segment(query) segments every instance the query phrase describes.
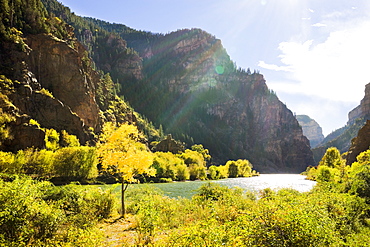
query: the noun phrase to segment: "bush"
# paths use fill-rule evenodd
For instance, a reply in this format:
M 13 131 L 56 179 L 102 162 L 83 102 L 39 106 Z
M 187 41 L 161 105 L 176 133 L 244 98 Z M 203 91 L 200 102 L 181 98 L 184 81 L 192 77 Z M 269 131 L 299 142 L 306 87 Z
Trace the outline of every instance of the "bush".
M 15 179 L 12 183 L 0 181 L 0 240 L 7 245 L 31 245 L 38 241 L 43 241 L 54 236 L 57 232 L 59 226 L 65 222 L 65 218 L 63 212 L 53 203 L 48 203 L 42 199 L 42 192 L 52 185 L 47 182 L 38 183 L 28 179 Z
M 43 199 L 47 201 L 52 201 L 58 205 L 64 210 L 69 222 L 72 222 L 76 226 L 80 228 L 85 228 L 94 225 L 98 220 L 109 217 L 115 208 L 115 203 L 116 199 L 110 191 L 104 191 L 100 188 L 94 188 L 73 184 L 70 185 L 54 187 L 46 192 Z
M 110 191 L 103 191 L 99 188 L 90 188 L 85 186 L 71 185 L 61 187 L 57 187 L 48 182 L 39 182 L 26 178 L 18 178 L 15 176 L 9 179 L 13 182 L 5 182 L 0 179 L 0 246 L 98 246 L 97 242 L 100 241 L 100 236 L 94 229 L 95 224 L 98 220 L 109 217 L 113 210 L 116 199 Z
M 96 149 L 92 147 L 82 146 L 80 147 L 70 147 L 62 148 L 56 151 L 55 158 L 54 167 L 56 176 L 64 178 L 71 180 L 79 181 L 89 179 L 97 176 L 97 166 Z

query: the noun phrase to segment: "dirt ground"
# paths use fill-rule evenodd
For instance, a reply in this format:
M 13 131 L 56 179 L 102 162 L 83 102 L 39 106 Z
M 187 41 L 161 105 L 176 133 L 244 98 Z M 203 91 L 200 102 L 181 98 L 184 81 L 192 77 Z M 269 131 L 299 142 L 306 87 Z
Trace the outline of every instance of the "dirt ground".
M 112 218 L 106 221 L 101 223 L 98 225 L 99 229 L 103 232 L 105 239 L 102 246 L 107 247 L 119 247 L 134 246 L 137 241 L 137 233 L 133 229 L 135 228 L 136 224 L 135 218 L 131 216 L 127 216 L 124 218 L 116 217 L 118 218 Z

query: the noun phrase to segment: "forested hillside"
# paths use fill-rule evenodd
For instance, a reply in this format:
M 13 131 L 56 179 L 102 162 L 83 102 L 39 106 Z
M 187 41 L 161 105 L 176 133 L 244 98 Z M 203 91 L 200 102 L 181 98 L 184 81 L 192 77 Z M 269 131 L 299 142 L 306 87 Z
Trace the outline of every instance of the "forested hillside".
M 136 110 L 144 115 L 158 127 L 162 126 L 165 132 L 184 142 L 189 146 L 195 143 L 201 143 L 209 149 L 216 163 L 222 163 L 229 159 L 245 158 L 252 161 L 258 170 L 266 172 L 300 172 L 307 166 L 314 163 L 307 138 L 303 136 L 301 128 L 291 112 L 267 87 L 263 76 L 256 71 L 253 72 L 239 68 L 234 64 L 217 38 L 199 29 L 181 30 L 167 34 L 157 34 L 134 30 L 124 25 L 110 23 L 90 18 L 82 18 L 74 15 L 69 9 L 54 1 L 45 1 L 44 4 L 49 11 L 73 26 L 76 37 L 84 44 L 95 64 L 96 68 L 110 74 L 119 94 L 125 98 Z

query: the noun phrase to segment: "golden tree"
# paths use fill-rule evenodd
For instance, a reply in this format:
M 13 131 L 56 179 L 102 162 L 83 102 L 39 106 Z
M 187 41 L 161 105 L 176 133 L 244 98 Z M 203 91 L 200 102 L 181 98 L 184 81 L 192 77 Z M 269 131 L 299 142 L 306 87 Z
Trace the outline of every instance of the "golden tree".
M 146 145 L 140 142 L 143 138 L 140 134 L 136 126 L 127 124 L 123 124 L 116 128 L 112 123 L 108 123 L 104 126 L 98 147 L 98 151 L 102 167 L 108 170 L 113 167 L 119 175 L 122 183 L 121 193 L 122 210 L 121 215 L 125 217 L 125 192 L 127 189 L 129 184 L 137 182 L 137 176 L 144 174 L 153 175 L 155 174 L 155 170 L 151 168 L 153 161 L 153 155 L 148 149 Z

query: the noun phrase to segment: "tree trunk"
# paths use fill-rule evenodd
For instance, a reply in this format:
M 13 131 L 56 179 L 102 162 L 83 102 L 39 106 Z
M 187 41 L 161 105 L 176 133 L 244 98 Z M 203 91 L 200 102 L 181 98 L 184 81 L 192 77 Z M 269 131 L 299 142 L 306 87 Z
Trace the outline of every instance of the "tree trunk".
M 127 183 L 126 185 L 123 181 L 122 183 L 121 190 L 121 206 L 122 204 L 121 211 L 121 217 L 124 218 L 125 218 L 126 211 L 125 204 L 125 192 L 127 189 L 129 184 Z

